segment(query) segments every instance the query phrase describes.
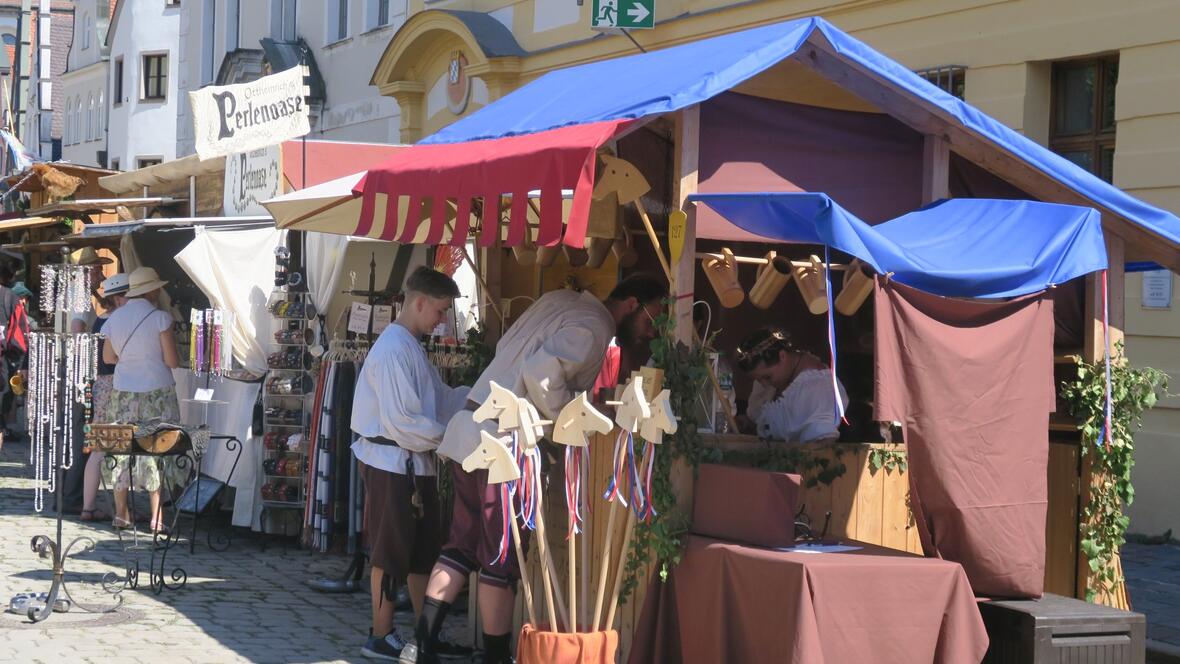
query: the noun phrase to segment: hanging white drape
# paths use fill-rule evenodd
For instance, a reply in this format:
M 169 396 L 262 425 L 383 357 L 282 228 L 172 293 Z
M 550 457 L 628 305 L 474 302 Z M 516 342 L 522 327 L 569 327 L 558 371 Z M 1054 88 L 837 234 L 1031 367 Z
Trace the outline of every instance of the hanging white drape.
M 340 279 L 344 269 L 346 254 L 351 237 L 343 235 L 314 232 L 307 232 L 304 236 L 304 256 L 309 293 L 318 312 L 326 317 L 333 296 L 337 294 Z
M 267 300 L 274 287 L 274 249 L 285 240 L 286 232 L 273 228 L 246 230 L 209 230 L 198 226 L 193 241 L 175 257 L 178 264 L 184 269 L 215 307 L 230 310 L 236 315 L 232 334 L 234 357 L 247 371 L 262 375 L 267 369 L 267 353 L 272 333 L 272 317 L 266 308 Z

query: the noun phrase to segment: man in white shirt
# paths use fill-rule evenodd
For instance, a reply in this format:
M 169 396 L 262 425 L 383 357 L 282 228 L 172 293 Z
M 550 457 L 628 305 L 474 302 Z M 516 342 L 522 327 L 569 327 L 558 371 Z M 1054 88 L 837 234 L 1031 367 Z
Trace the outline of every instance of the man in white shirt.
M 407 582 L 415 611 L 420 612 L 428 575 L 437 557 L 441 538 L 434 452 L 445 432 L 444 422 L 465 404 L 467 388 L 454 389 L 444 385 L 418 341 L 436 327 L 444 318 L 459 290 L 454 281 L 443 273 L 421 266 L 406 280 L 404 304 L 396 320 L 383 331 L 368 354 L 358 379 L 353 404 L 351 429 L 361 437 L 352 445 L 364 482 L 371 564 L 372 632 L 362 651 L 365 656 L 396 661 L 404 645 L 393 627 L 395 589 Z
M 655 337 L 654 319 L 662 313 L 667 290 L 665 282 L 639 273 L 619 283 L 603 303 L 591 294 L 564 290 L 547 293 L 528 308 L 497 344 L 495 358 L 472 387 L 468 407 L 470 411 L 489 396 L 491 380 L 530 400 L 545 419 L 555 420 L 558 413 L 579 391 L 592 389 L 611 338 L 617 335 L 647 343 Z M 484 663 L 496 664 L 511 662 L 510 645 L 515 584 L 520 574 L 515 556 L 495 562 L 503 531 L 499 490 L 487 484 L 487 470 L 465 473 L 458 463 L 453 463 L 453 512 L 449 537 L 431 576 L 415 636 L 417 664 L 429 664 L 440 659 L 438 634 L 451 603 L 461 590 L 471 572 L 479 571 L 479 604 L 483 627 Z M 495 422 L 474 423 L 471 412 L 460 412 L 450 421 L 438 453 L 459 463 L 479 444 L 481 426 L 494 433 Z M 412 661 L 413 646 L 409 646 L 401 661 Z
M 739 368 L 750 374 L 761 388 L 755 390 L 762 398 L 756 399 L 752 392 L 749 411 L 760 437 L 801 443 L 837 440 L 839 435 L 835 396 L 830 368 L 813 355 L 794 347 L 788 335 L 782 330 L 764 328 L 753 333 L 739 346 L 736 352 Z M 843 385 L 837 382 L 841 400 L 847 406 L 848 400 Z

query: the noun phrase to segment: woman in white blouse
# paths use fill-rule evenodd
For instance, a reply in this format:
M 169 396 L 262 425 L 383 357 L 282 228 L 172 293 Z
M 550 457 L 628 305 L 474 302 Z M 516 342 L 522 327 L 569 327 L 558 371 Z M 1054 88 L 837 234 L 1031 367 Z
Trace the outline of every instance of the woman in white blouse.
M 756 423 L 759 437 L 800 443 L 836 440 L 839 436 L 838 422 L 830 368 L 815 356 L 793 346 L 788 335 L 782 330 L 764 328 L 750 335 L 738 348 L 736 353 L 739 367 L 759 383 L 754 391 L 766 395 L 762 403 L 755 404 L 756 399 L 751 398 L 750 418 Z M 847 405 L 847 395 L 842 385 L 837 382 L 842 401 Z
M 180 364 L 173 332 L 173 317 L 156 306 L 162 289 L 167 282 L 160 280 L 154 268 L 141 267 L 130 274 L 125 304 L 111 314 L 103 329 L 106 339 L 103 345 L 103 360 L 115 366 L 113 386 L 102 421 L 132 423 L 138 426 L 140 435 L 150 432 L 163 423 L 179 423 L 180 411 L 171 370 Z M 108 486 L 115 486 L 116 513 L 114 527 L 125 528 L 131 525 L 127 496 L 129 483 L 149 492 L 152 513 L 151 524 L 153 531 L 163 530 L 163 518 L 160 510 L 159 491 L 168 474 L 179 475 L 175 464 L 158 457 L 136 456 L 135 468 L 127 469 L 127 456 L 116 456 L 118 463 L 113 467 L 103 463 L 104 478 Z

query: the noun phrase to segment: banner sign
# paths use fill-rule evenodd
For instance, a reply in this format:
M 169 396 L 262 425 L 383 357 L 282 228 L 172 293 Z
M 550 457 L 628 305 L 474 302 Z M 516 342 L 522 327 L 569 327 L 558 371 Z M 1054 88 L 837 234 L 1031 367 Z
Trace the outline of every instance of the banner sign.
M 297 66 L 282 72 L 261 78 L 249 83 L 224 86 L 208 86 L 189 93 L 194 122 L 196 152 L 202 160 L 234 153 L 247 152 L 305 135 L 310 132 L 309 111 L 306 102 L 302 70 Z
M 278 144 L 248 152 L 235 154 L 226 157 L 224 180 L 224 216 L 232 216 L 268 215 L 261 202 L 282 194 L 280 167 L 280 150 Z

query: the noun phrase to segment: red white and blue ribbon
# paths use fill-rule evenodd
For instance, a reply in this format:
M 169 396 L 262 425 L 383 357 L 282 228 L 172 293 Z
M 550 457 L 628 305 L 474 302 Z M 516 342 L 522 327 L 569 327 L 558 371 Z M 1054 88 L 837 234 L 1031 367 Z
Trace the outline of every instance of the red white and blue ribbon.
M 643 506 L 641 510 L 637 512 L 637 517 L 647 523 L 650 523 L 651 519 L 658 514 L 654 507 L 652 484 L 653 469 L 656 444 L 648 440 L 645 446 L 642 465 L 643 471 Z
M 626 480 L 626 458 L 622 447 L 624 439 L 630 442 L 632 434 L 628 431 L 621 430 L 616 440 L 613 455 L 613 465 L 607 488 L 603 495 L 604 500 L 611 502 L 618 501 L 625 507 L 629 506 L 621 490 Z
M 512 506 L 515 493 L 515 481 L 500 484 L 501 520 L 502 533 L 496 557 L 490 564 L 495 565 L 503 564 L 507 559 L 512 537 L 511 520 L 516 517 Z
M 517 457 L 520 470 L 519 490 L 520 500 L 520 516 L 525 529 L 536 530 L 536 521 L 538 500 L 542 486 L 540 475 L 540 465 L 536 448 L 527 451 L 519 442 L 517 433 L 513 431 L 513 449 Z
M 582 491 L 581 476 L 581 469 L 584 459 L 584 448 L 580 447 L 568 446 L 565 451 L 565 496 L 569 518 L 567 532 L 567 540 L 582 532 L 583 518 L 581 512 L 581 495 Z
M 837 424 L 841 422 L 847 423 L 845 419 L 845 406 L 842 399 L 837 378 L 837 360 L 831 274 L 830 249 L 826 244 L 824 247 L 825 279 L 827 306 L 828 339 L 830 354 L 830 365 L 831 383 L 833 391 L 835 407 L 835 420 Z
M 644 494 L 639 465 L 636 463 L 634 447 L 634 436 L 629 433 L 627 439 L 626 457 L 631 508 L 639 518 L 646 508 L 647 496 Z
M 1105 389 L 1104 420 L 1103 432 L 1100 438 L 1104 441 L 1108 450 L 1113 442 L 1112 425 L 1112 381 L 1109 321 L 1108 276 L 1108 270 L 1103 270 L 1101 274 L 1103 305 L 1103 318 Z

